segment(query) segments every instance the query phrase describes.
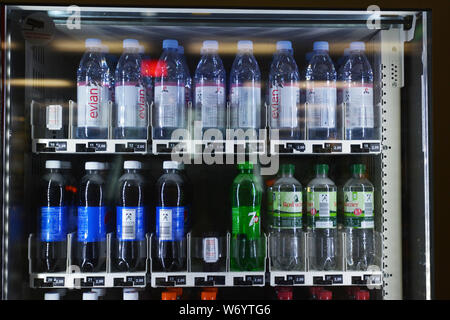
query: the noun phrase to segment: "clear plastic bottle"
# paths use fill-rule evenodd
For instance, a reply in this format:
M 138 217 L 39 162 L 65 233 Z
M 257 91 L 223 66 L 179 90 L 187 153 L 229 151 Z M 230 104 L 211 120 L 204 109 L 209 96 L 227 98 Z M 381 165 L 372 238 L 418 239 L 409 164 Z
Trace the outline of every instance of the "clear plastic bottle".
M 374 244 L 374 186 L 366 177 L 366 169 L 364 164 L 355 164 L 351 166 L 352 178 L 347 181 L 343 188 L 344 204 L 344 226 L 346 234 L 347 262 L 347 270 L 367 270 L 368 266 L 374 264 L 375 249 Z
M 346 62 L 343 66 L 342 78 L 343 84 L 343 100 L 345 111 L 345 140 L 351 140 L 376 139 L 377 135 L 375 130 L 374 115 L 373 78 L 373 73 L 369 62 L 365 54 L 365 46 L 364 42 L 352 42 L 350 45 L 350 54 Z
M 75 129 L 75 138 L 82 139 L 104 139 L 108 138 L 109 113 L 108 105 L 110 86 L 110 71 L 106 62 L 103 46 L 100 39 L 89 38 L 85 40 L 86 51 L 81 59 L 77 74 L 77 113 Z
M 225 96 L 226 73 L 221 59 L 218 53 L 219 46 L 217 41 L 213 40 L 205 40 L 203 44 L 201 51 L 202 56 L 197 66 L 194 77 L 195 117 L 196 121 L 201 121 L 202 133 L 209 129 L 216 129 L 221 132 L 223 139 L 225 139 L 226 117 L 226 94 Z
M 270 104 L 269 116 L 271 129 L 279 130 L 279 139 L 284 140 L 295 140 L 304 139 L 304 130 L 302 130 L 300 120 L 301 116 L 300 95 L 300 77 L 299 70 L 293 55 L 292 43 L 289 41 L 277 41 L 277 51 L 274 56 L 270 69 L 269 78 L 269 95 L 268 99 Z
M 189 109 L 189 104 L 191 103 L 192 105 L 192 79 L 185 55 L 184 54 L 184 47 L 179 45 L 178 50 L 182 64 L 184 72 L 185 72 L 185 99 L 186 117 L 185 122 L 186 120 L 186 126 L 188 129 L 191 125 L 191 124 L 187 122 L 189 118 L 189 114 L 193 111 Z
M 305 80 L 306 82 L 306 98 L 307 138 L 310 140 L 320 140 L 337 139 L 337 96 L 336 85 L 337 75 L 332 61 L 328 53 L 329 47 L 328 42 L 322 41 L 316 41 L 313 46 L 314 54 L 309 62 L 306 72 Z
M 153 77 L 155 72 L 154 73 L 153 67 L 154 69 L 154 63 L 150 57 L 149 55 L 145 54 L 145 48 L 144 46 L 140 46 L 141 61 L 141 72 L 143 79 L 144 86 L 146 90 L 146 95 L 147 107 L 148 107 L 152 104 L 154 97 L 154 81 Z
M 307 229 L 309 233 L 310 245 L 310 270 L 336 270 L 337 266 L 336 258 L 337 254 L 337 218 L 336 214 L 337 206 L 337 200 L 336 198 L 337 188 L 333 181 L 327 177 L 329 168 L 327 164 L 318 164 L 315 166 L 316 176 L 307 186 Z
M 302 187 L 301 183 L 294 178 L 295 167 L 291 164 L 283 164 L 280 169 L 281 173 L 281 177 L 275 182 L 272 188 L 272 205 L 273 211 L 269 228 L 270 232 L 270 248 L 272 265 L 275 270 L 291 271 L 292 270 L 304 270 L 302 243 L 302 208 L 303 204 Z
M 138 41 L 134 39 L 125 39 L 123 42 L 123 53 L 118 62 L 115 72 L 115 87 L 114 138 L 119 139 L 147 139 L 148 115 L 148 110 L 146 100 L 146 90 L 143 78 L 141 72 L 142 61 L 140 51 L 140 46 Z
M 167 39 L 163 41 L 163 51 L 157 63 L 156 68 L 157 74 L 155 78 L 154 95 L 153 130 L 153 139 L 171 139 L 173 131 L 179 128 L 185 128 L 186 116 L 185 93 L 186 75 L 178 49 L 178 40 Z
M 261 121 L 261 73 L 256 59 L 253 54 L 253 42 L 248 40 L 240 40 L 237 45 L 238 51 L 232 66 L 230 76 L 230 96 L 231 128 L 234 129 L 242 128 L 243 130 L 252 129 L 259 129 Z
M 337 60 L 335 67 L 338 73 L 338 79 L 341 74 L 342 74 L 343 68 L 349 57 L 350 53 L 350 48 L 345 48 L 344 51 L 343 55 Z

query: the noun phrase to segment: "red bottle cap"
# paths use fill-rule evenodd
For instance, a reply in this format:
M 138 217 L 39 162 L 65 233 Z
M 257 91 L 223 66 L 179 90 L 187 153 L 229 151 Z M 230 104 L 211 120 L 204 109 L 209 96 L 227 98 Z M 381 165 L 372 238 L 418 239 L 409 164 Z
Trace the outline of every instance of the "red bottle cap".
M 201 300 L 216 300 L 216 292 L 212 291 L 202 291 L 201 294 Z
M 164 291 L 166 292 L 162 292 L 161 296 L 161 300 L 177 300 L 177 296 L 176 292 L 170 291 Z
M 365 290 L 361 290 L 357 292 L 356 291 L 355 299 L 358 300 L 370 300 L 370 296 L 369 291 Z
M 293 295 L 292 291 L 284 290 L 282 290 L 278 292 L 278 300 L 291 300 L 293 299 Z
M 332 292 L 328 290 L 323 290 L 319 292 L 319 300 L 332 300 Z

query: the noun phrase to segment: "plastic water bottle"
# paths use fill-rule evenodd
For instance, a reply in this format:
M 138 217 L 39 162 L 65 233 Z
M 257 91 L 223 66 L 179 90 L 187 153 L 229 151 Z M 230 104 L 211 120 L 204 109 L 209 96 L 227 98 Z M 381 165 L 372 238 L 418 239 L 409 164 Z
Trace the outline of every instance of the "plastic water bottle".
M 310 270 L 335 270 L 337 266 L 336 258 L 337 252 L 337 223 L 336 218 L 337 202 L 336 198 L 337 188 L 333 181 L 328 178 L 328 165 L 324 164 L 319 164 L 315 166 L 316 176 L 307 186 L 307 228 L 310 235 Z
M 110 71 L 106 62 L 104 51 L 104 47 L 99 39 L 90 38 L 85 40 L 86 51 L 81 59 L 77 74 L 77 112 L 75 133 L 75 137 L 81 139 L 104 139 L 108 138 L 109 113 L 108 105 L 110 86 Z
M 253 54 L 253 42 L 248 40 L 242 40 L 237 43 L 238 51 L 232 66 L 230 76 L 230 96 L 231 128 L 234 129 L 242 128 L 243 130 L 252 129 L 259 129 L 261 121 L 261 73 L 257 62 Z
M 376 139 L 376 135 L 374 121 L 373 75 L 372 69 L 365 53 L 365 46 L 364 42 L 352 42 L 350 45 L 350 55 L 343 67 L 342 80 L 344 85 L 343 94 L 343 100 L 345 111 L 345 139 L 348 140 Z
M 104 164 L 99 162 L 85 162 L 86 175 L 81 179 L 78 212 L 78 218 L 77 253 L 75 259 L 75 264 L 79 266 L 82 272 L 93 272 L 105 269 L 106 255 L 106 224 L 105 222 L 106 208 L 104 196 L 105 185 L 105 181 L 100 171 L 104 169 Z
M 65 181 L 66 200 L 67 212 L 67 232 L 70 233 L 76 231 L 77 225 L 77 204 L 76 202 L 78 198 L 78 192 L 77 194 L 78 189 L 76 185 L 77 183 L 74 177 L 71 172 L 72 166 L 70 161 L 61 161 L 61 172 L 64 177 Z
M 61 300 L 61 297 L 59 293 L 57 292 L 46 292 L 44 295 L 44 300 Z
M 154 70 L 152 69 L 154 66 L 153 62 L 148 55 L 145 54 L 145 50 L 144 46 L 140 46 L 140 48 L 139 52 L 141 55 L 141 74 L 143 79 L 144 87 L 146 91 L 146 93 L 147 107 L 151 105 L 153 101 L 154 97 L 154 80 L 153 78 L 154 74 Z
M 68 213 L 67 204 L 66 180 L 62 174 L 62 161 L 48 160 L 45 164 L 47 172 L 43 177 L 41 183 L 41 192 L 39 208 L 40 230 L 40 247 L 39 260 L 40 262 L 38 267 L 41 272 L 58 272 L 66 270 L 67 244 L 66 240 L 67 234 Z
M 344 202 L 344 226 L 346 234 L 347 262 L 347 270 L 367 270 L 368 266 L 374 264 L 375 249 L 374 244 L 374 187 L 371 182 L 367 180 L 365 164 L 355 164 L 351 166 L 352 178 L 347 181 L 343 188 Z
M 171 139 L 173 131 L 179 128 L 185 128 L 186 124 L 186 115 L 185 94 L 186 76 L 182 61 L 179 54 L 177 40 L 167 39 L 163 41 L 163 51 L 156 66 L 158 74 L 155 78 L 154 95 L 153 134 L 153 139 Z
M 272 263 L 274 269 L 286 271 L 297 270 L 304 270 L 302 251 L 302 206 L 303 202 L 302 191 L 302 186 L 299 181 L 294 178 L 295 167 L 291 164 L 283 164 L 280 169 L 281 173 L 281 177 L 275 182 L 272 188 L 272 214 L 270 225 L 270 256 Z
M 225 139 L 226 117 L 226 97 L 225 93 L 226 73 L 221 59 L 218 54 L 218 50 L 219 46 L 217 41 L 213 40 L 208 40 L 203 42 L 201 52 L 202 56 L 197 66 L 194 77 L 195 97 L 195 118 L 201 122 L 203 134 L 207 129 L 216 129 L 220 130 L 223 139 Z
M 345 48 L 344 51 L 343 55 L 337 60 L 335 67 L 338 73 L 338 77 L 339 79 L 339 75 L 342 74 L 343 67 L 347 61 L 349 57 L 350 53 L 350 48 Z
M 301 129 L 300 118 L 300 76 L 296 62 L 293 56 L 293 51 L 291 41 L 277 41 L 277 51 L 274 56 L 270 69 L 269 78 L 270 123 L 271 129 L 279 129 L 279 139 L 284 140 L 294 140 L 303 139 L 304 135 Z
M 105 61 L 110 71 L 109 74 L 109 84 L 110 82 L 108 100 L 114 103 L 115 99 L 114 100 L 115 94 L 115 81 L 114 77 L 115 73 L 115 69 L 117 65 L 118 59 L 116 56 L 109 53 L 109 47 L 105 45 L 102 45 L 102 51 L 105 56 Z
M 337 139 L 337 96 L 336 85 L 337 75 L 332 61 L 328 53 L 329 47 L 328 42 L 322 41 L 318 41 L 313 44 L 314 53 L 306 70 L 305 81 L 306 79 L 306 106 L 307 128 L 307 138 L 310 140 L 318 140 Z
M 164 173 L 157 182 L 156 188 L 158 197 L 156 205 L 156 246 L 155 250 L 156 258 L 152 261 L 154 270 L 175 271 L 186 270 L 187 255 L 186 240 L 186 235 L 184 226 L 186 205 L 186 188 L 185 181 L 180 173 L 178 162 L 174 161 L 164 161 L 163 164 Z
M 125 39 L 123 42 L 123 53 L 118 62 L 115 72 L 115 105 L 114 138 L 119 139 L 147 139 L 148 113 L 146 94 L 146 90 L 143 77 L 141 73 L 141 69 L 142 61 L 140 51 L 140 46 L 138 41 L 133 39 Z
M 128 271 L 145 270 L 146 249 L 145 240 L 147 219 L 145 203 L 147 195 L 144 180 L 140 173 L 142 166 L 141 162 L 137 161 L 124 161 L 123 167 L 125 172 L 119 179 L 118 201 L 116 207 L 116 224 L 117 246 L 115 254 L 115 266 L 118 271 Z
M 185 55 L 184 54 L 184 47 L 182 46 L 178 46 L 178 53 L 179 53 L 185 75 L 185 99 L 186 117 L 186 121 L 189 119 L 188 114 L 193 111 L 189 109 L 189 104 L 192 103 L 192 79 Z M 191 125 L 186 122 L 186 126 L 190 126 Z
M 84 292 L 82 295 L 82 300 L 100 300 L 97 298 L 99 298 L 97 293 L 92 291 L 90 292 Z

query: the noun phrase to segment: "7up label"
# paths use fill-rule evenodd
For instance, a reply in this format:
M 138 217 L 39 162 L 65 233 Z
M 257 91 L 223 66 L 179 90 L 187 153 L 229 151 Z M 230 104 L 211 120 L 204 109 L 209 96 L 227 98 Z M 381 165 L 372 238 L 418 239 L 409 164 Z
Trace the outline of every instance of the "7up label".
M 235 236 L 239 234 L 245 234 L 247 239 L 256 239 L 260 237 L 260 206 L 244 206 L 240 207 L 232 207 L 232 236 Z

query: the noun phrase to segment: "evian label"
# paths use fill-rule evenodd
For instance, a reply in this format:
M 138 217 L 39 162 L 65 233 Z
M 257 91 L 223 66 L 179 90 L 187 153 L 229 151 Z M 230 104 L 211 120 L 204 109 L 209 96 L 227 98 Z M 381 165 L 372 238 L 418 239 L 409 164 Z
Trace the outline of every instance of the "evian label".
M 115 87 L 115 98 L 117 109 L 117 123 L 119 127 L 147 127 L 147 116 L 146 93 L 145 89 L 142 85 L 128 84 Z
M 270 90 L 271 98 L 270 96 L 271 108 L 271 123 L 272 127 L 277 128 L 277 127 L 284 128 L 294 128 L 298 126 L 297 107 L 300 102 L 300 91 L 298 83 L 294 82 L 294 83 L 285 84 L 276 86 L 272 86 Z
M 102 127 L 107 127 L 107 118 L 108 112 L 107 107 L 109 92 L 108 94 L 109 89 L 103 86 L 87 85 L 78 85 L 77 96 L 77 126 Z

